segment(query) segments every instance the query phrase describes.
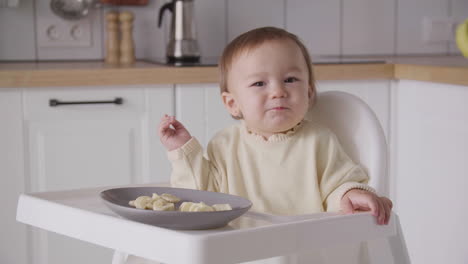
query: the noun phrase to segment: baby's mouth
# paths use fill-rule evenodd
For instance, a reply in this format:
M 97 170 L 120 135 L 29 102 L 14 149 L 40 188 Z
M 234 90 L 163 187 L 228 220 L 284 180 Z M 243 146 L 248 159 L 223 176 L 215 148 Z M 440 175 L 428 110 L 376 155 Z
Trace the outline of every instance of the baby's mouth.
M 279 110 L 284 110 L 288 109 L 288 108 L 280 106 L 276 107 L 269 108 L 271 109 L 269 110 L 281 111 Z

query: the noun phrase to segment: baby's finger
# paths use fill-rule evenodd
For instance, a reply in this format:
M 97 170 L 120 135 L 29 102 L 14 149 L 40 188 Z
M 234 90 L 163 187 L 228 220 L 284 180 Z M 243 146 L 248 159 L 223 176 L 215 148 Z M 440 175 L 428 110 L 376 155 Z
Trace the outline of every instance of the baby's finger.
M 371 210 L 372 215 L 376 217 L 378 217 L 380 212 L 379 211 L 380 208 L 378 202 L 377 204 L 376 200 L 370 200 L 369 202 L 368 200 L 368 205 Z
M 384 198 L 383 203 L 385 208 L 386 215 L 385 224 L 388 224 L 390 220 L 392 208 L 392 202 L 388 199 Z
M 175 130 L 184 129 L 185 129 L 184 125 L 180 122 L 174 118 L 173 119 L 171 122 L 172 127 L 173 126 Z
M 380 225 L 383 225 L 385 223 L 386 219 L 386 212 L 384 204 L 382 200 L 381 199 L 377 199 L 379 205 L 380 211 L 379 217 L 379 221 L 378 221 Z
M 171 130 L 170 123 L 170 121 L 169 120 L 165 120 L 160 123 L 159 130 L 159 134 L 162 135 L 167 134 L 165 133 L 169 130 Z
M 389 199 L 386 197 L 382 197 L 382 198 L 384 201 L 389 207 L 391 210 L 393 207 L 393 202 Z
M 171 117 L 166 114 L 163 114 L 165 115 L 161 118 L 161 122 L 169 119 Z
M 167 128 L 171 125 L 170 124 L 169 120 L 161 120 L 160 124 L 159 125 L 159 130 Z

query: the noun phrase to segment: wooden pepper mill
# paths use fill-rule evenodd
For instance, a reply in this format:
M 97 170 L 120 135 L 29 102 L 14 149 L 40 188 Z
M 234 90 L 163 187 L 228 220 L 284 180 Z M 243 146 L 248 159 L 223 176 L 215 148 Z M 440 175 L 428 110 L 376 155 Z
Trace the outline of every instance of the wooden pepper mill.
M 106 24 L 107 32 L 106 47 L 106 51 L 105 62 L 109 64 L 119 64 L 119 51 L 120 47 L 118 21 L 118 13 L 114 11 L 110 11 L 106 14 L 106 18 L 107 26 Z
M 134 43 L 132 31 L 133 29 L 133 23 L 134 17 L 133 13 L 128 11 L 124 11 L 119 14 L 120 27 L 121 33 L 120 48 L 120 64 L 133 64 L 135 61 Z

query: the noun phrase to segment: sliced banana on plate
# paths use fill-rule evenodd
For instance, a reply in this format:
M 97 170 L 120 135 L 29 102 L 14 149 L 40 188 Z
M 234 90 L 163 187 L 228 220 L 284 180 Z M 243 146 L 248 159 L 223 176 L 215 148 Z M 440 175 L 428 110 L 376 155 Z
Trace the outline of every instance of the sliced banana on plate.
M 215 211 L 214 208 L 202 202 L 199 203 L 195 205 L 197 206 L 193 207 L 192 205 L 191 210 L 194 212 L 208 212 Z
M 189 212 L 191 208 L 194 203 L 192 202 L 183 202 L 179 207 L 179 211 L 185 212 Z
M 134 206 L 137 208 L 142 209 L 146 209 L 151 207 L 152 206 L 151 203 L 152 200 L 151 197 L 147 196 L 139 196 L 134 202 Z
M 216 211 L 227 211 L 232 210 L 232 206 L 231 208 L 230 204 L 213 204 L 212 206 L 215 210 Z
M 180 201 L 181 199 L 173 195 L 165 193 L 163 193 L 160 197 L 165 200 L 172 203 L 176 203 Z
M 161 202 L 159 202 L 163 200 L 164 199 L 159 199 L 153 203 L 153 205 L 152 209 L 156 211 L 174 211 L 175 209 L 175 205 L 172 203 L 168 203 L 167 201 Z
M 129 205 L 139 209 L 148 209 L 156 211 L 175 211 L 177 207 L 174 205 L 182 200 L 174 195 L 166 193 L 159 195 L 157 193 L 153 193 L 151 197 L 147 196 L 140 196 L 134 200 L 129 201 Z M 192 202 L 182 202 L 179 207 L 177 211 L 186 212 L 204 212 L 223 211 L 232 210 L 232 207 L 228 204 L 214 204 L 212 207 L 203 202 L 196 203 Z

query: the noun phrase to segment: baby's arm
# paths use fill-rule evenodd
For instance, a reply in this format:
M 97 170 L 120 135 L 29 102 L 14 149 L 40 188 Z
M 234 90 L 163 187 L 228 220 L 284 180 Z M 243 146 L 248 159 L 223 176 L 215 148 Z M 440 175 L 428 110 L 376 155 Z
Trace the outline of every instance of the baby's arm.
M 187 188 L 211 191 L 219 191 L 218 184 L 219 178 L 218 171 L 213 162 L 205 158 L 203 154 L 203 148 L 195 138 L 191 136 L 185 127 L 173 117 L 165 115 L 162 119 L 160 124 L 159 131 L 161 141 L 168 151 L 168 157 L 172 165 L 171 184 L 174 187 Z
M 327 138 L 322 140 L 321 157 L 327 157 L 323 159 L 319 159 L 319 167 L 322 168 L 321 181 L 321 189 L 324 196 L 324 204 L 327 211 L 338 211 L 340 209 L 346 213 L 352 213 L 355 211 L 371 211 L 376 218 L 379 224 L 387 224 L 390 217 L 392 203 L 388 198 L 376 196 L 375 192 L 367 183 L 369 178 L 366 172 L 358 165 L 351 160 L 340 145 L 335 135 L 330 133 Z

